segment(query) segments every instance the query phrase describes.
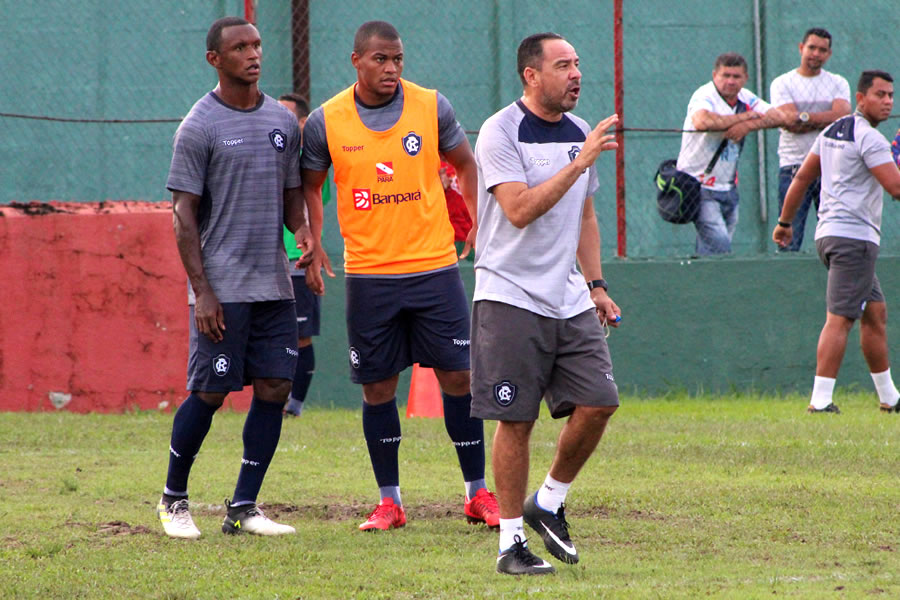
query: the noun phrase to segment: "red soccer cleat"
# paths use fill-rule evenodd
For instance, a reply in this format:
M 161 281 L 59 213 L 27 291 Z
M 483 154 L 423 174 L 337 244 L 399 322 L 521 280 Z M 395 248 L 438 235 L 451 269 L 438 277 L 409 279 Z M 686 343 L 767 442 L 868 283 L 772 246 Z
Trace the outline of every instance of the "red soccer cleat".
M 359 529 L 363 531 L 384 530 L 388 530 L 392 527 L 396 528 L 403 527 L 406 523 L 406 519 L 405 512 L 402 506 L 395 505 L 392 498 L 383 498 L 381 502 L 369 516 L 365 522 L 359 525 Z
M 485 488 L 481 488 L 474 497 L 466 502 L 464 508 L 467 519 L 470 523 L 478 523 L 483 522 L 492 528 L 499 528 L 499 509 L 495 494 Z

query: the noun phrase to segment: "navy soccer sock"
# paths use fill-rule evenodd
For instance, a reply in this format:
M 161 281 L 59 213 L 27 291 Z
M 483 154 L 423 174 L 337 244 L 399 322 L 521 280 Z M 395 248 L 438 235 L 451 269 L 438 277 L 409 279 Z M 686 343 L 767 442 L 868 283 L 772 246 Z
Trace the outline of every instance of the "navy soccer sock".
M 283 418 L 283 404 L 266 402 L 253 397 L 243 430 L 244 451 L 239 474 L 232 501 L 232 505 L 248 504 L 256 501 L 260 489 L 266 472 L 277 447 L 280 436 Z
M 298 353 L 297 364 L 291 390 L 291 398 L 299 402 L 304 402 L 313 376 L 315 365 L 315 356 L 312 343 L 310 345 L 298 348 Z
M 485 475 L 485 456 L 483 420 L 470 416 L 471 404 L 471 393 L 463 396 L 453 396 L 446 393 L 442 393 L 445 427 L 455 447 L 465 482 L 483 480 Z
M 399 474 L 398 451 L 401 438 L 401 428 L 397 406 L 396 397 L 389 402 L 379 405 L 370 405 L 363 402 L 362 421 L 364 434 L 377 484 L 381 488 L 392 486 L 399 487 Z
M 192 393 L 181 405 L 174 416 L 170 446 L 170 457 L 166 483 L 165 494 L 172 496 L 187 496 L 187 484 L 191 468 L 195 458 L 210 428 L 212 420 L 217 408 L 209 405 L 202 401 L 197 395 Z

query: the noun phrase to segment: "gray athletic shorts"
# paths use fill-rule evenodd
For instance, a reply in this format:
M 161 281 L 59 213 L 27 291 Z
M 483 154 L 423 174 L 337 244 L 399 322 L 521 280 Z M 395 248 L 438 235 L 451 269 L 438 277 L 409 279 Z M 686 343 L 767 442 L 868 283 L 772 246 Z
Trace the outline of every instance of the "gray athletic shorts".
M 505 303 L 483 300 L 473 304 L 471 344 L 472 416 L 484 419 L 507 421 L 533 421 L 538 419 L 542 397 L 547 404 L 553 418 L 569 416 L 578 405 L 591 406 L 619 406 L 618 391 L 613 376 L 610 355 L 600 322 L 594 309 L 567 319 L 548 318 Z
M 862 315 L 867 302 L 886 302 L 875 272 L 875 265 L 880 246 L 872 242 L 835 236 L 828 236 L 816 240 L 816 248 L 820 258 L 828 270 L 826 305 L 828 312 L 854 320 L 859 319 Z

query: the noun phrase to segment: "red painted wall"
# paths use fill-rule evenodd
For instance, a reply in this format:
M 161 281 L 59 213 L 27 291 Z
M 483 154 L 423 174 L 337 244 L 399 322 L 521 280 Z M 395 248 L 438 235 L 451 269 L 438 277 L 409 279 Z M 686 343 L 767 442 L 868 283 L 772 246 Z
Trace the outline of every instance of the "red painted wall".
M 45 204 L 0 206 L 0 411 L 55 411 L 54 399 L 65 410 L 77 412 L 120 412 L 136 408 L 170 410 L 185 398 L 188 328 L 186 278 L 178 256 L 172 229 L 171 204 L 124 202 L 92 204 Z M 249 405 L 250 391 L 230 395 L 226 403 L 244 411 Z

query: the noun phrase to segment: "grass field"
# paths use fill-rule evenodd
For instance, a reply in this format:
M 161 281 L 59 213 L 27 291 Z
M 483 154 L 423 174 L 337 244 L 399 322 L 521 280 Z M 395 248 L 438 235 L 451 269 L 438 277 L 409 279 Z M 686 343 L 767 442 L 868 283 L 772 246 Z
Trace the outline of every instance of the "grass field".
M 582 561 L 573 566 L 559 564 L 557 576 L 519 579 L 494 573 L 497 533 L 466 523 L 462 515 L 463 484 L 441 420 L 403 420 L 401 480 L 410 523 L 402 530 L 366 535 L 355 529 L 375 503 L 375 489 L 357 411 L 309 409 L 301 419 L 288 421 L 260 498 L 269 515 L 297 527 L 297 534 L 276 539 L 226 536 L 220 533 L 224 498 L 231 495 L 239 463 L 243 414 L 218 414 L 190 479 L 193 512 L 204 537 L 194 542 L 167 539 L 155 519 L 154 508 L 164 482 L 171 414 L 144 412 L 124 415 L 0 414 L 0 569 L 3 573 L 1 598 L 393 598 L 844 598 L 900 598 L 900 415 L 879 414 L 874 393 L 839 397 L 843 415 L 805 415 L 806 396 L 774 397 L 749 396 L 625 398 L 600 448 L 570 491 L 568 514 Z M 531 480 L 534 486 L 544 478 L 561 423 L 544 416 L 534 431 Z M 550 559 L 536 535 L 532 546 Z

